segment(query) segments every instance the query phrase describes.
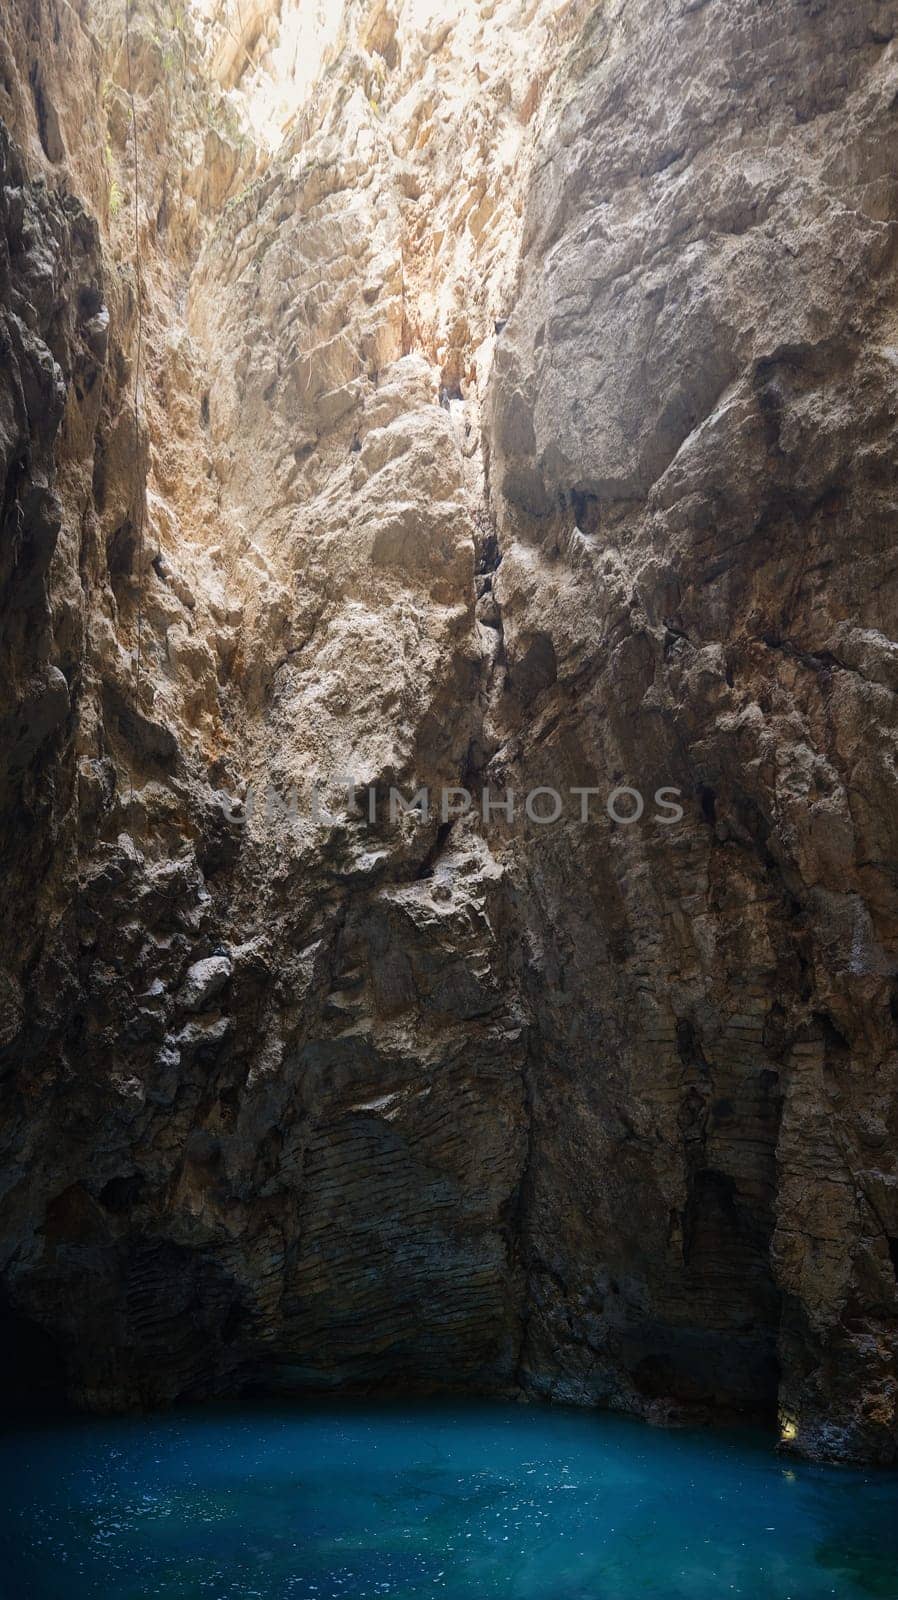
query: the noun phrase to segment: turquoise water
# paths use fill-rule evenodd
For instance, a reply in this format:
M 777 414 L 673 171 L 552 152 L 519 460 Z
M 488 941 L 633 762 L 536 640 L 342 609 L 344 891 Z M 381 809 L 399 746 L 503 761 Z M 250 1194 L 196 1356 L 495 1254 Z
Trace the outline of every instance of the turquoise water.
M 5 1600 L 142 1600 L 157 1595 L 179 1600 L 408 1600 L 442 1596 L 458 1600 L 629 1600 L 633 1597 L 772 1600 L 898 1596 L 898 1479 L 787 1462 L 753 1435 L 657 1431 L 610 1415 L 485 1405 L 447 1408 L 198 1411 L 145 1420 L 79 1420 L 0 1435 L 0 1491 L 3 1501 L 0 1592 Z

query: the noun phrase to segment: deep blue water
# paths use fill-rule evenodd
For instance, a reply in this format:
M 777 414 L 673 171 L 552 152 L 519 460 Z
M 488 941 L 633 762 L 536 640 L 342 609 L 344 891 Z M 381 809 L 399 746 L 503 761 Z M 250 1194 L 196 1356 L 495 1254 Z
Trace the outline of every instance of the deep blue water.
M 483 1404 L 476 1406 L 294 1410 L 281 1407 L 183 1413 L 150 1419 L 79 1420 L 0 1435 L 0 1492 L 3 1502 L 0 1592 L 5 1600 L 176 1600 L 412 1600 L 442 1596 L 457 1600 L 681 1600 L 815 1600 L 898 1595 L 898 1481 L 894 1476 L 815 1467 L 777 1457 L 768 1442 L 750 1434 L 659 1431 L 609 1415 Z

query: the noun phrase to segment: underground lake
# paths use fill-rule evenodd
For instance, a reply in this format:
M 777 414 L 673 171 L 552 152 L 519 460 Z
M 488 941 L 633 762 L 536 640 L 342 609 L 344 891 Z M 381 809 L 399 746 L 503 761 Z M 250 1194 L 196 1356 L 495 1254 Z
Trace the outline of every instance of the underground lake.
M 296 1407 L 270 1404 L 187 1411 L 146 1418 L 69 1419 L 7 1429 L 0 1440 L 3 1513 L 0 1592 L 11 1600 L 227 1600 L 414 1600 L 442 1594 L 452 1600 L 607 1600 L 712 1600 L 739 1595 L 755 1600 L 849 1600 L 898 1594 L 898 1481 L 894 1474 L 813 1465 L 776 1453 L 769 1438 L 753 1431 L 658 1430 L 614 1415 L 489 1403 Z

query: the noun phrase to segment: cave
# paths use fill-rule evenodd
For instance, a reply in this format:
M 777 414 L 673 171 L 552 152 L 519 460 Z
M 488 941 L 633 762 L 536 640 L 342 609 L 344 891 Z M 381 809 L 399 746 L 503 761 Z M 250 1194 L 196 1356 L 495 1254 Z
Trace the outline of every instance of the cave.
M 898 237 L 898 13 L 886 0 L 271 0 L 10 0 L 0 17 L 0 1231 L 0 1400 L 28 1461 L 58 1417 L 60 1457 L 79 1478 L 82 1448 L 139 1453 L 138 1418 L 166 1460 L 167 1421 L 240 1456 L 238 1415 L 303 1431 L 326 1464 L 341 1418 L 401 1457 L 399 1416 L 428 1418 L 436 1453 L 490 1448 L 467 1406 L 506 1407 L 509 1483 L 533 1429 L 557 1427 L 592 1487 L 635 1436 L 683 1483 L 727 1479 L 724 1438 L 760 1441 L 759 1526 L 781 1527 L 777 1472 L 868 1468 L 875 1505 L 898 1464 L 898 749 L 896 241 Z M 847 1530 L 870 1526 L 869 1565 L 829 1543 L 782 1590 L 814 1599 L 835 1569 L 848 1597 L 894 1573 L 878 1510 L 820 1478 Z M 454 1597 L 630 1594 L 610 1567 L 474 1578 L 449 1567 Z M 381 1550 L 346 1592 L 416 1596 L 438 1578 L 419 1551 L 408 1570 Z M 210 1588 L 256 1579 L 240 1565 L 203 1570 Z M 20 1592 L 57 1592 L 22 1556 Z

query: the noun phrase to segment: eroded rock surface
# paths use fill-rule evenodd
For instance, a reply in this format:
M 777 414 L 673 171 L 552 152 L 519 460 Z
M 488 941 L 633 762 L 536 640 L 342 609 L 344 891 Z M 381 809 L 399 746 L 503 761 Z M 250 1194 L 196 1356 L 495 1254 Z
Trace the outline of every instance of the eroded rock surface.
M 497 756 L 510 782 L 636 783 L 646 794 L 672 782 L 689 798 L 680 827 L 555 838 L 515 853 L 515 872 L 539 957 L 529 985 L 541 1057 L 534 1075 L 535 1144 L 525 1229 L 533 1287 L 524 1363 L 541 1389 L 630 1397 L 772 1395 L 781 1366 L 780 1406 L 805 1448 L 890 1455 L 894 1446 L 894 1319 L 895 973 L 894 656 L 895 234 L 895 24 L 883 7 L 671 8 L 623 4 L 597 13 L 575 57 L 528 196 L 520 293 L 495 357 L 488 436 L 503 558 L 497 581 L 511 702 L 536 635 L 550 639 L 557 678 L 532 704 L 519 688 L 513 742 Z
M 0 32 L 2 572 L 4 929 L 0 958 L 4 1329 L 15 1368 L 82 1404 L 114 1408 L 243 1386 L 464 1386 L 612 1405 L 657 1418 L 739 1411 L 780 1416 L 808 1454 L 895 1459 L 898 1238 L 895 833 L 895 289 L 898 58 L 893 7 L 882 4 L 440 4 L 356 0 L 313 23 L 263 2 L 200 24 L 151 4 L 135 7 L 129 74 L 119 16 L 32 0 Z M 595 791 L 557 822 L 441 817 L 441 788 Z M 134 257 L 129 83 L 138 113 L 140 260 Z M 621 785 L 646 798 L 637 823 L 611 823 L 603 803 Z M 388 794 L 437 796 L 426 819 L 389 811 Z M 679 791 L 678 821 L 652 800 Z

